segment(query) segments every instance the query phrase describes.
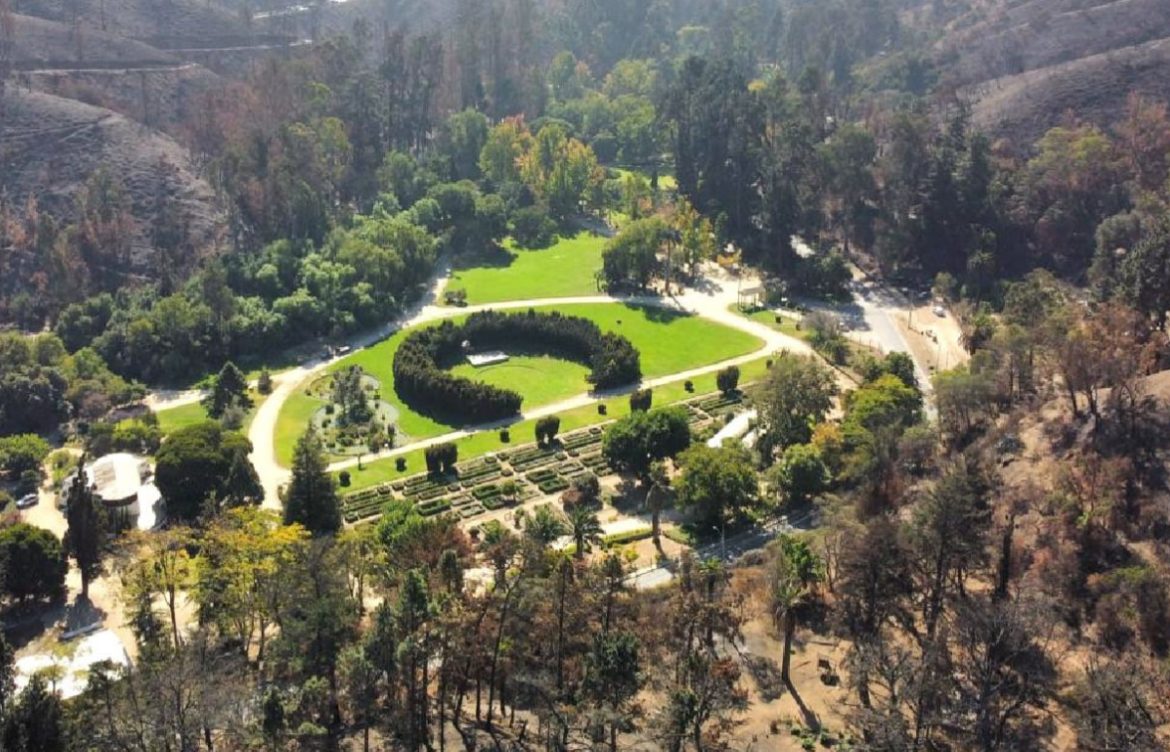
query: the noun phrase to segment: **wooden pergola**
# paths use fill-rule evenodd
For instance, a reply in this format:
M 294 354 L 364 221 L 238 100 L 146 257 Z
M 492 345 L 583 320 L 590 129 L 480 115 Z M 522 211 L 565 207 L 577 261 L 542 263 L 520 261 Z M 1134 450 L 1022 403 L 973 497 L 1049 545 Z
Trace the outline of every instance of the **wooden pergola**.
M 741 288 L 738 291 L 738 307 L 742 310 L 762 307 L 766 299 L 766 291 L 764 287 L 760 285 Z

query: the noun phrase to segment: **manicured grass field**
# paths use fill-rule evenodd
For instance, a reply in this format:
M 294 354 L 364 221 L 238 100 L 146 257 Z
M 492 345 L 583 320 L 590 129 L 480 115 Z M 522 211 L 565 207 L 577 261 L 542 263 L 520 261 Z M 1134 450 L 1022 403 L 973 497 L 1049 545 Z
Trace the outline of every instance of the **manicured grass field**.
M 159 411 L 157 415 L 160 429 L 166 434 L 187 426 L 202 422 L 208 419 L 207 413 L 200 403 L 197 402 Z
M 156 413 L 160 429 L 166 434 L 180 428 L 203 422 L 209 419 L 206 411 L 200 403 L 196 402 L 177 407 L 166 409 Z M 249 389 L 249 393 L 253 406 L 246 414 L 242 430 L 246 431 L 255 413 L 255 409 L 265 397 L 253 389 Z
M 366 463 L 361 470 L 350 466 L 351 485 L 342 492 L 350 492 L 417 474 L 425 470 L 423 450 L 419 449 L 400 455 L 406 459 L 406 470 L 399 472 L 396 468 L 396 458 L 388 458 Z M 511 442 L 505 443 L 500 440 L 498 431 L 481 431 L 457 441 L 460 462 L 492 452 L 533 441 L 536 420 L 517 421 L 509 427 Z M 561 433 L 618 419 L 629 413 L 629 402 L 627 394 L 557 414 L 561 421 Z M 692 378 L 693 392 L 688 392 L 682 379 L 658 386 L 653 391 L 653 406 L 664 406 L 717 391 L 715 373 Z M 767 357 L 761 357 L 741 365 L 741 386 L 761 379 L 767 371 Z M 602 415 L 598 412 L 597 403 L 606 405 L 606 414 Z
M 555 306 L 562 313 L 590 318 L 604 330 L 616 332 L 628 337 L 641 354 L 642 373 L 647 378 L 655 378 L 718 362 L 749 353 L 761 346 L 761 341 L 749 334 L 698 317 L 683 315 L 661 309 L 612 303 Z M 399 410 L 398 430 L 413 440 L 440 435 L 457 429 L 411 410 L 397 396 L 393 388 L 392 360 L 406 332 L 397 332 L 389 338 L 333 365 L 331 371 L 357 364 L 381 383 L 381 396 Z M 547 375 L 539 371 L 524 375 L 524 384 L 514 380 L 493 382 L 511 388 L 520 388 L 525 398 L 524 409 L 530 409 L 588 391 L 582 376 L 575 390 L 568 387 L 571 370 L 579 365 L 550 360 L 551 371 Z M 284 405 L 278 423 L 276 444 L 278 460 L 288 465 L 296 441 L 320 402 L 299 392 Z M 537 310 L 554 310 L 550 306 Z
M 763 324 L 771 328 L 798 339 L 809 341 L 810 331 L 801 329 L 798 322 L 789 316 L 779 316 L 771 310 L 767 309 L 756 310 L 750 312 L 741 310 L 738 306 L 733 305 L 730 310 L 735 313 Z
M 549 403 L 568 398 L 588 390 L 587 377 L 590 369 L 581 364 L 548 356 L 513 356 L 507 362 L 479 368 L 464 363 L 450 370 L 457 375 L 515 391 L 524 396 L 522 409 Z
M 601 267 L 601 260 L 606 238 L 583 231 L 572 237 L 559 239 L 552 247 L 538 250 L 518 249 L 510 239 L 505 244 L 505 250 L 511 261 L 508 265 L 455 269 L 447 286 L 448 290 L 465 289 L 469 305 L 515 300 L 598 294 L 594 275 Z

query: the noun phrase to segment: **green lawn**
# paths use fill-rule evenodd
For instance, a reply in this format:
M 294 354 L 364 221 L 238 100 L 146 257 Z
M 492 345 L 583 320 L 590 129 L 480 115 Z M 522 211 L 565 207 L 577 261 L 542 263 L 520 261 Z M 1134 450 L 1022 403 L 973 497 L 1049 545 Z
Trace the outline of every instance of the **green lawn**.
M 423 472 L 425 468 L 422 448 L 400 455 L 406 459 L 406 467 L 402 472 L 396 469 L 396 458 L 388 458 L 367 463 L 360 469 L 350 467 L 351 485 L 342 492 L 354 491 Z M 534 441 L 535 420 L 523 420 L 510 425 L 510 443 L 501 442 L 498 431 L 480 431 L 457 441 L 460 461 L 466 461 L 487 453 Z M 606 405 L 606 415 L 600 414 L 596 403 L 560 413 L 561 433 L 615 420 L 630 413 L 628 396 L 624 395 L 603 400 L 599 404 Z M 653 390 L 653 406 L 664 406 L 718 391 L 715 374 L 711 373 L 691 379 L 693 391 L 687 392 L 683 378 L 661 385 Z M 767 357 L 761 357 L 741 365 L 741 386 L 761 379 L 767 371 Z
M 752 335 L 697 317 L 678 314 L 660 309 L 612 303 L 600 303 L 537 308 L 590 318 L 604 330 L 617 332 L 627 337 L 641 353 L 642 373 L 647 378 L 655 378 L 714 363 L 749 353 L 761 346 L 761 341 Z M 406 334 L 401 330 L 375 346 L 362 350 L 332 366 L 331 371 L 357 364 L 381 383 L 381 396 L 399 410 L 398 430 L 413 440 L 439 435 L 457 429 L 407 408 L 393 390 L 392 356 Z M 586 392 L 584 366 L 548 358 L 549 371 L 518 368 L 510 374 L 506 368 L 484 377 L 499 385 L 520 389 L 525 398 L 523 408 L 528 409 Z M 278 421 L 276 445 L 278 459 L 286 465 L 290 462 L 294 445 L 312 414 L 322 403 L 299 391 L 285 403 Z M 580 376 L 576 388 L 572 388 L 574 373 Z M 533 365 L 532 359 L 518 358 L 522 363 Z
M 809 341 L 809 331 L 800 328 L 798 321 L 788 316 L 779 315 L 768 309 L 762 309 L 748 312 L 741 309 L 736 305 L 732 305 L 729 310 L 742 316 L 756 321 L 797 339 Z
M 658 190 L 672 192 L 677 191 L 678 186 L 675 176 L 668 170 L 660 170 L 658 177 Z M 616 173 L 619 179 L 623 179 L 627 174 L 639 174 L 648 181 L 652 179 L 650 171 L 642 168 L 633 169 L 624 167 L 610 167 Z
M 167 435 L 177 429 L 203 422 L 209 419 L 205 409 L 198 401 L 188 404 L 156 412 L 160 429 Z M 249 389 L 248 393 L 252 401 L 253 407 L 247 413 L 244 419 L 244 424 L 241 430 L 246 431 L 251 422 L 257 408 L 264 398 L 254 389 Z
M 522 408 L 529 408 L 568 398 L 587 390 L 589 369 L 581 364 L 544 355 L 540 356 L 513 356 L 507 362 L 479 368 L 466 364 L 459 365 L 451 370 L 454 374 L 518 392 L 524 397 Z
M 466 289 L 468 304 L 478 304 L 534 298 L 563 297 L 598 294 L 594 275 L 601 267 L 601 260 L 606 238 L 583 231 L 572 237 L 559 239 L 552 247 L 538 250 L 518 249 L 510 239 L 505 244 L 505 253 L 511 263 L 453 270 L 447 290 Z

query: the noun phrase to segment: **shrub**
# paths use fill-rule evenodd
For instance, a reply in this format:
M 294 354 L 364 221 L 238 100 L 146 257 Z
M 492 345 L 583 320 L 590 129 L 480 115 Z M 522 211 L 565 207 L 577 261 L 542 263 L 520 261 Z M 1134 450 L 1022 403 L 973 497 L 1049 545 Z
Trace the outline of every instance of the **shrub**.
M 510 433 L 509 429 L 504 428 L 499 431 L 499 438 L 502 443 L 510 443 Z
M 607 406 L 603 403 L 599 403 L 597 406 L 597 411 L 599 415 L 607 415 Z
M 19 434 L 11 436 L 0 438 L 0 469 L 5 470 L 15 475 L 19 475 L 30 469 L 38 469 L 41 463 L 49 453 L 50 447 L 46 441 L 36 434 Z
M 719 371 L 716 376 L 716 383 L 719 390 L 725 394 L 729 394 L 735 392 L 738 386 L 740 375 L 740 370 L 737 366 L 733 365 Z
M 684 383 L 684 388 L 686 392 L 690 393 L 694 393 L 694 383 L 690 380 L 686 380 Z
M 652 389 L 641 389 L 635 391 L 630 395 L 629 402 L 631 411 L 639 412 L 644 412 L 649 410 L 652 404 Z
M 350 472 L 346 470 L 339 471 L 338 479 L 341 487 L 349 487 L 351 483 L 351 476 Z
M 395 461 L 395 467 L 398 472 L 402 472 L 406 470 L 407 466 L 407 461 L 405 457 L 398 457 Z
M 560 418 L 556 415 L 543 417 L 537 420 L 535 427 L 535 437 L 538 444 L 552 444 L 558 434 L 560 426 Z
M 449 305 L 460 307 L 466 306 L 467 302 L 467 293 L 465 289 L 458 288 L 445 291 L 444 296 L 446 303 Z
M 2 582 L 6 594 L 15 599 L 50 598 L 60 595 L 64 590 L 64 584 L 67 567 L 61 542 L 49 531 L 23 523 L 16 523 L 0 532 L 0 558 L 6 562 Z
M 260 394 L 267 395 L 271 393 L 273 388 L 271 375 L 268 369 L 264 368 L 258 378 L 257 388 Z
M 458 446 L 452 442 L 447 442 L 427 447 L 424 451 L 424 457 L 427 468 L 428 474 L 443 474 L 453 471 L 458 458 Z
M 562 496 L 561 500 L 566 509 L 575 505 L 595 506 L 599 501 L 601 494 L 600 481 L 596 475 L 591 473 L 574 480 Z

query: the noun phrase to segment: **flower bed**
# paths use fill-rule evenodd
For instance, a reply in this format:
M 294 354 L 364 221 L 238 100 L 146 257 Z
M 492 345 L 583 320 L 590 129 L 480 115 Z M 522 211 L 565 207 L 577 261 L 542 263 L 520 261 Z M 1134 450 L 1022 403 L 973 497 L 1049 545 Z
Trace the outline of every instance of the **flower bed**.
M 551 469 L 545 468 L 530 472 L 526 475 L 526 479 L 530 482 L 538 484 L 545 481 L 551 480 L 557 477 L 556 472 Z
M 532 458 L 523 462 L 511 462 L 512 470 L 516 470 L 516 472 L 523 472 L 537 468 L 540 468 L 557 461 L 557 455 L 552 453 L 541 456 Z
M 476 499 L 481 500 L 501 495 L 500 494 L 500 488 L 494 484 L 490 484 L 477 487 L 471 490 L 471 495 Z
M 446 499 L 434 499 L 432 500 L 423 502 L 416 504 L 415 509 L 420 515 L 427 516 L 433 516 L 450 510 L 451 506 L 450 502 Z
M 569 482 L 559 476 L 552 479 L 537 483 L 538 489 L 544 494 L 551 494 L 566 490 L 570 486 Z
M 581 449 L 595 445 L 600 444 L 601 440 L 600 434 L 594 434 L 589 431 L 580 431 L 566 436 L 561 439 L 561 444 L 564 449 L 569 450 Z

